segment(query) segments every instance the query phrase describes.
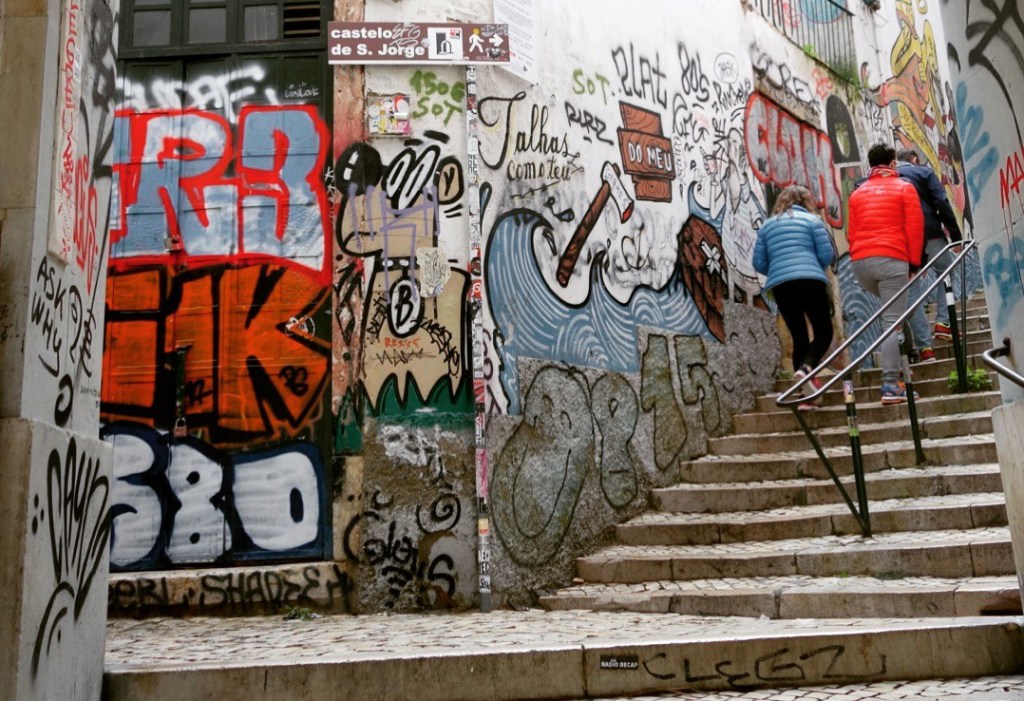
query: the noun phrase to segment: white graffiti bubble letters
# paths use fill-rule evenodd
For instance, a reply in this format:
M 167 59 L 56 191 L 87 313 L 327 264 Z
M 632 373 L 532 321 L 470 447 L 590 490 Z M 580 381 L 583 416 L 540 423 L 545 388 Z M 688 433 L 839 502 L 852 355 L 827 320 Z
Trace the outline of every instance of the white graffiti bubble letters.
M 247 533 L 256 545 L 267 550 L 285 550 L 307 545 L 318 537 L 320 516 L 320 503 L 316 468 L 304 453 L 292 452 L 236 464 L 233 490 L 236 508 Z
M 231 546 L 231 535 L 223 515 L 216 505 L 216 497 L 221 491 L 222 467 L 189 445 L 176 445 L 170 455 L 167 473 L 171 488 L 181 502 L 181 507 L 174 517 L 174 526 L 167 549 L 168 556 L 174 563 L 208 561 L 220 556 Z
M 115 515 L 112 520 L 111 562 L 118 566 L 128 565 L 145 557 L 151 550 L 159 537 L 162 515 L 162 508 L 159 498 L 150 486 L 134 484 L 127 479 L 146 471 L 157 461 L 151 446 L 141 438 L 128 434 L 116 434 L 106 439 L 113 445 L 117 455 L 112 467 L 113 477 L 116 481 L 115 487 L 116 503 L 123 508 L 123 512 Z

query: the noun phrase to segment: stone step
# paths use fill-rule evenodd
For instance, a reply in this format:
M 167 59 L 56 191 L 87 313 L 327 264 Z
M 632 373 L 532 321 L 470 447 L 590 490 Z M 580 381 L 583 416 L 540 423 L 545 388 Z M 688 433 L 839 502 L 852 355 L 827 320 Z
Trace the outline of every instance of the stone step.
M 933 345 L 937 360 L 929 362 L 919 362 L 912 364 L 916 379 L 927 379 L 940 376 L 947 377 L 949 373 L 956 369 L 953 342 L 944 340 L 936 340 Z M 981 354 L 994 346 L 988 329 L 969 332 L 967 340 L 967 365 L 971 368 L 983 367 Z M 863 367 L 852 376 L 857 385 L 877 385 L 880 372 L 877 351 L 872 355 L 870 367 Z M 793 384 L 792 375 L 788 371 L 775 380 L 774 393 L 781 393 Z M 831 377 L 837 370 L 830 368 L 822 371 L 821 377 Z M 843 366 L 834 366 L 838 369 Z
M 1008 527 L 919 532 L 877 533 L 871 538 L 854 535 L 835 535 L 784 540 L 727 544 L 654 546 L 615 545 L 576 560 L 578 576 L 584 581 L 634 583 L 657 580 L 683 580 L 786 575 L 835 576 L 850 574 L 896 577 L 919 576 L 958 578 L 1014 574 L 1014 568 Z
M 721 580 L 659 581 L 636 584 L 581 584 L 567 587 L 553 594 L 540 597 L 539 604 L 549 610 L 627 611 L 649 613 L 670 613 L 686 615 L 767 617 L 771 619 L 884 617 L 888 618 L 950 616 L 1017 615 L 1021 614 L 1021 600 L 1017 576 L 965 578 L 910 577 L 899 579 L 881 579 L 869 576 L 817 577 L 795 575 Z
M 924 417 L 982 411 L 989 411 L 1002 403 L 999 391 L 982 392 L 959 395 L 949 395 L 948 390 L 930 394 L 915 382 L 914 387 L 921 397 L 915 402 L 918 418 Z M 777 406 L 774 397 L 758 399 L 761 411 L 733 415 L 733 429 L 736 434 L 752 434 L 799 430 L 799 424 L 791 409 Z M 906 403 L 884 406 L 878 402 L 878 389 L 858 388 L 856 409 L 859 425 L 897 421 L 909 422 L 909 409 Z M 847 425 L 846 408 L 840 392 L 829 391 L 820 409 L 803 413 L 804 421 L 811 427 Z
M 779 454 L 754 454 L 743 456 L 705 456 L 696 460 L 679 462 L 676 482 L 689 483 L 750 482 L 806 478 L 823 479 L 829 476 L 818 455 L 809 447 L 805 450 Z M 928 465 L 956 465 L 997 462 L 994 437 L 991 433 L 970 436 L 922 440 L 922 449 Z M 887 469 L 916 466 L 917 456 L 912 442 L 898 442 L 862 446 L 862 464 L 866 474 Z M 839 475 L 848 475 L 854 473 L 850 446 L 823 449 Z
M 780 508 L 762 511 L 736 511 L 714 514 L 695 514 L 649 511 L 617 526 L 616 541 L 624 545 L 690 545 L 721 544 L 841 535 L 860 534 L 862 529 L 844 502 Z M 869 502 L 870 523 L 874 533 L 960 529 L 972 529 L 1007 525 L 1007 518 L 1004 494 L 1000 492 L 889 499 Z
M 967 397 L 979 394 L 987 394 L 999 389 L 999 374 L 992 372 L 988 374 L 992 387 L 988 390 L 959 394 L 949 386 L 949 374 L 955 370 L 955 364 L 949 360 L 948 372 L 942 371 L 935 372 L 933 377 L 923 378 L 915 371 L 912 379 L 914 389 L 921 398 L 948 397 Z M 854 382 L 854 396 L 858 409 L 881 406 L 879 376 L 872 382 Z M 787 407 L 781 407 L 776 403 L 780 395 L 791 386 L 792 382 L 787 380 L 779 391 L 756 397 L 755 412 L 762 412 L 792 411 Z M 841 406 L 846 402 L 841 381 L 827 389 L 820 399 L 822 406 Z M 929 368 L 942 364 L 938 361 L 924 365 Z
M 806 478 L 770 482 L 687 484 L 652 490 L 652 507 L 667 512 L 694 513 L 715 513 L 764 510 L 804 505 L 842 503 L 842 497 L 831 479 L 815 479 Z M 1002 487 L 999 465 L 994 464 L 922 467 L 888 470 L 866 475 L 867 490 L 870 498 L 878 500 L 980 492 L 1000 492 Z M 842 479 L 850 495 L 854 494 L 853 477 L 849 476 Z
M 327 616 L 318 619 L 286 621 L 276 617 L 110 620 L 106 640 L 104 698 L 110 701 L 206 699 L 249 701 L 256 699 L 415 699 L 422 701 L 630 697 L 681 688 L 712 691 L 732 689 L 739 680 L 748 688 L 1016 674 L 1024 664 L 1024 647 L 1018 618 L 1006 616 L 913 619 L 767 620 L 745 617 L 707 617 L 577 611 L 549 612 L 530 610 L 452 615 L 399 615 Z
M 950 374 L 956 370 L 955 358 L 950 357 L 927 363 L 918 363 L 912 366 L 913 379 L 916 384 L 925 380 L 934 379 L 948 380 Z M 881 368 L 877 366 L 872 368 L 861 369 L 857 374 L 856 384 L 870 387 L 879 388 L 881 381 Z M 967 358 L 967 369 L 983 368 L 981 358 Z
M 767 441 L 773 451 L 782 452 L 806 449 L 812 445 L 803 430 L 794 429 L 769 433 L 737 434 L 708 439 L 708 453 L 716 456 L 743 455 L 764 450 Z M 922 439 L 992 433 L 991 410 L 950 415 L 944 413 L 937 416 L 918 415 L 918 432 Z M 862 420 L 858 411 L 859 436 L 862 444 L 913 440 L 913 428 L 908 418 L 900 418 L 894 421 L 871 423 Z M 850 439 L 845 413 L 841 417 L 832 413 L 833 424 L 813 427 L 813 434 L 823 447 L 849 446 Z M 843 425 L 838 425 L 841 418 Z

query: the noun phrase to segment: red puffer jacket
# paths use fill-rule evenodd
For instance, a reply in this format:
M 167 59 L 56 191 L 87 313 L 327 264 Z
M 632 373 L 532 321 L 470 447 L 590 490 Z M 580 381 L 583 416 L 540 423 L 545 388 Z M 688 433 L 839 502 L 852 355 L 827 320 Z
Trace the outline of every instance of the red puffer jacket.
M 851 260 L 857 260 L 870 257 L 881 256 L 903 260 L 915 266 L 920 266 L 923 245 L 924 225 L 921 207 L 916 190 L 911 183 L 901 178 L 893 167 L 877 166 L 871 170 L 868 177 L 849 197 L 847 235 Z

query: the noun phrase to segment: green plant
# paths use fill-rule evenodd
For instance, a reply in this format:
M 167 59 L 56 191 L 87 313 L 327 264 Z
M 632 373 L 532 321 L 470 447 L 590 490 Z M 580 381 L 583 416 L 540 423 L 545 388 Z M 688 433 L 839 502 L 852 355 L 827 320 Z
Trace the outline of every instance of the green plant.
M 818 57 L 815 46 L 812 44 L 805 44 L 801 46 L 802 51 L 808 56 L 812 58 L 817 59 Z
M 967 391 L 972 392 L 987 391 L 992 389 L 992 384 L 991 379 L 987 370 L 982 368 L 969 368 L 966 373 L 966 379 Z M 956 392 L 960 392 L 960 386 L 958 372 L 954 370 L 948 375 L 947 384 L 950 390 Z
M 293 606 L 286 610 L 284 617 L 285 620 L 301 620 L 305 621 L 317 619 L 321 617 L 319 614 L 315 613 L 307 607 Z
M 859 73 L 855 65 L 848 63 L 838 63 L 830 66 L 831 70 L 843 81 L 858 89 L 862 87 Z
M 788 370 L 779 370 L 778 378 L 782 380 L 789 380 L 793 379 L 793 372 Z
M 889 581 L 905 579 L 908 576 L 904 573 L 899 571 L 892 571 L 890 572 L 886 572 L 878 573 L 875 577 L 876 579 L 884 581 Z

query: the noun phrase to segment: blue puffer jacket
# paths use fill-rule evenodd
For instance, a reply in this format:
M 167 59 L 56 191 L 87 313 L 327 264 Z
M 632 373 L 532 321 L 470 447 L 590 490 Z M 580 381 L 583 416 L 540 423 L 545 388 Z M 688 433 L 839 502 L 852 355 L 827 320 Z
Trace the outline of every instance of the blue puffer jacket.
M 827 282 L 824 269 L 832 263 L 835 253 L 831 239 L 821 219 L 800 206 L 795 205 L 788 210 L 770 218 L 760 227 L 754 249 L 752 262 L 756 271 L 768 277 L 763 288 L 768 290 L 784 282 L 797 279 L 812 279 Z

